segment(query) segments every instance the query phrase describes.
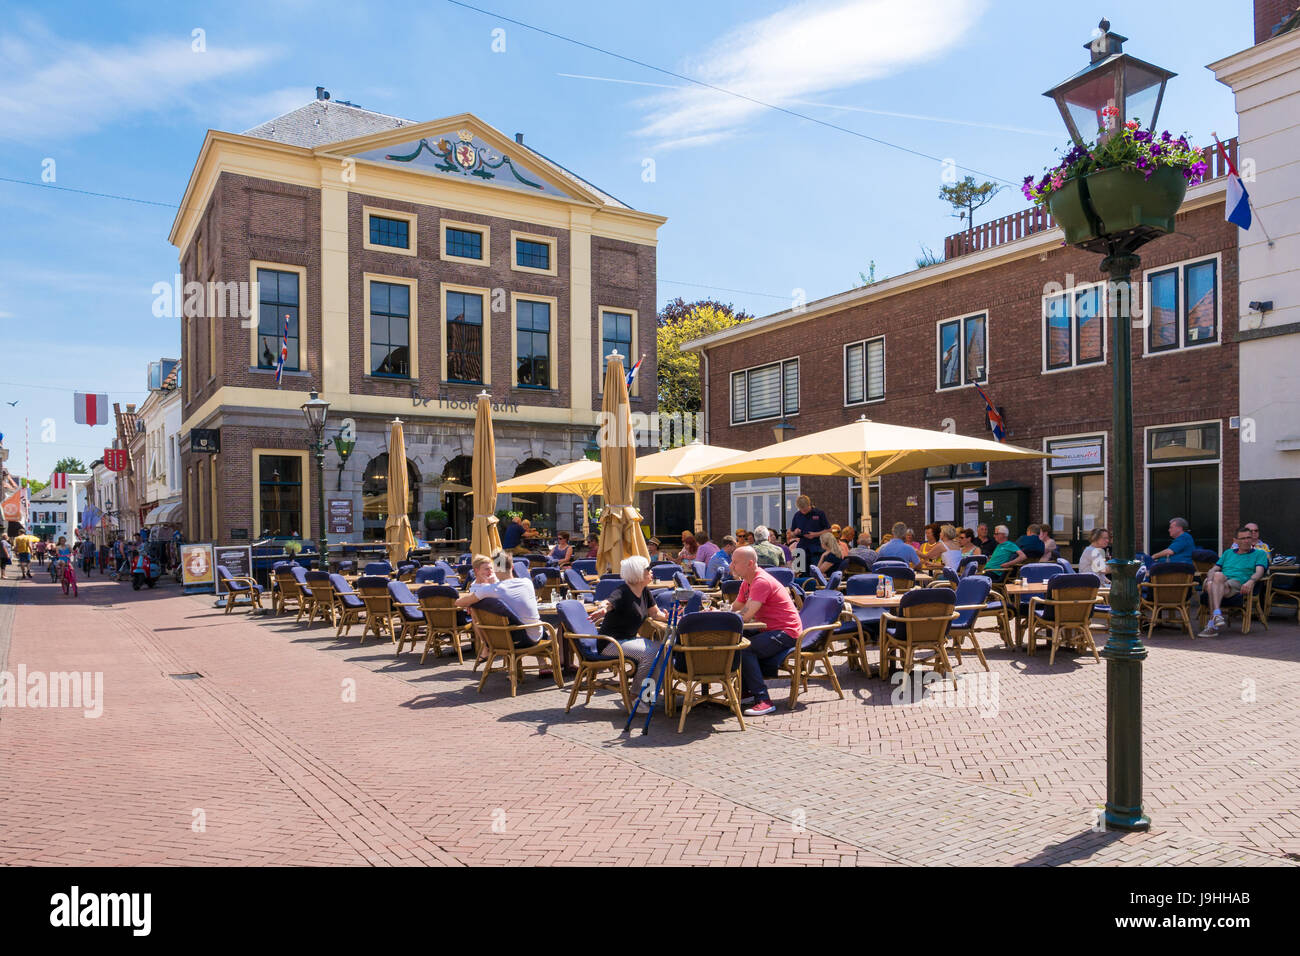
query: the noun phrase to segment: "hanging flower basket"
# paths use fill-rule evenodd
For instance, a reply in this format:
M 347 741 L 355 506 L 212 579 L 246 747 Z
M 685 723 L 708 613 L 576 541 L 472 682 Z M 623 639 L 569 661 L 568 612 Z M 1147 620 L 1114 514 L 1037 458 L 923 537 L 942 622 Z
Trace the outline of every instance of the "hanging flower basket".
M 1175 218 L 1188 186 L 1202 182 L 1207 168 L 1203 155 L 1189 144 L 1185 136 L 1175 139 L 1166 131 L 1158 137 L 1132 121 L 1103 144 L 1074 147 L 1035 184 L 1033 177 L 1026 177 L 1022 190 L 1029 200 L 1048 206 L 1056 222 L 1063 228 L 1066 244 L 1104 253 L 1118 247 L 1132 248 L 1175 230 Z

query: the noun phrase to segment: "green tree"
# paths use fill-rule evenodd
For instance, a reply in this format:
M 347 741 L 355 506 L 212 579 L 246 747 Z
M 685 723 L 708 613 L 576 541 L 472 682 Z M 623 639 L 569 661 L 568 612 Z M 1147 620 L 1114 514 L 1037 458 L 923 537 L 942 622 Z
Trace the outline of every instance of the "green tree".
M 47 487 L 48 483 L 32 479 L 26 479 L 27 486 L 33 495 L 43 490 Z
M 706 299 L 688 303 L 679 297 L 667 303 L 659 313 L 657 335 L 658 403 L 659 412 L 693 414 L 701 410 L 701 389 L 698 353 L 682 351 L 681 346 L 686 342 L 726 329 L 753 318 L 751 314 L 735 309 L 733 305 Z
M 1002 187 L 989 181 L 977 184 L 973 177 L 967 176 L 959 182 L 942 186 L 940 190 L 940 198 L 949 203 L 953 208 L 953 215 L 966 222 L 968 232 L 973 229 L 975 212 L 993 199 Z
M 60 459 L 55 465 L 53 471 L 75 474 L 88 472 L 85 464 L 79 459 L 68 456 Z

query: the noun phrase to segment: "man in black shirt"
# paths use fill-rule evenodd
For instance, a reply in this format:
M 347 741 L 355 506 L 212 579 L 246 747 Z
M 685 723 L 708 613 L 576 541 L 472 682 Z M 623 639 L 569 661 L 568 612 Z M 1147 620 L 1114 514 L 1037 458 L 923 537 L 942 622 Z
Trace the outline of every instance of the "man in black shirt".
M 806 568 L 810 570 L 816 566 L 823 551 L 819 539 L 822 533 L 830 529 L 831 524 L 824 512 L 813 507 L 811 499 L 806 495 L 800 495 L 796 501 L 797 513 L 791 518 L 790 527 L 799 534 L 798 547 L 805 552 L 807 561 Z
M 989 529 L 987 524 L 979 524 L 974 542 L 975 546 L 979 548 L 980 552 L 987 557 L 991 556 L 997 545 L 997 543 L 989 533 Z

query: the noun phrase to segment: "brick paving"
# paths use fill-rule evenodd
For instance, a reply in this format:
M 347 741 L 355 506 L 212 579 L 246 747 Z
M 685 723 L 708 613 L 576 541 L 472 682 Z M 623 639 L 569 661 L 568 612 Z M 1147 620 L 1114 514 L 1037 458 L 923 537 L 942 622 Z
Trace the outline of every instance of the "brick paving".
M 417 653 L 395 660 L 391 646 L 334 639 L 333 629 L 212 609 L 210 598 L 180 596 L 175 588 L 139 593 L 95 578 L 74 602 L 40 581 L 0 583 L 0 670 L 104 672 L 104 711 L 96 720 L 70 708 L 0 709 L 0 863 L 469 865 L 480 864 L 994 864 L 1289 865 L 1300 853 L 1296 799 L 1300 718 L 1292 704 L 1300 690 L 1300 628 L 1275 618 L 1270 631 L 1194 641 L 1158 629 L 1146 670 L 1146 804 L 1156 823 L 1151 834 L 1094 833 L 1092 823 L 1104 797 L 1104 667 L 1083 656 L 1012 655 L 987 632 L 981 638 L 997 680 L 996 715 L 953 703 L 952 690 L 934 691 L 925 703 L 892 705 L 890 685 L 840 670 L 847 699 L 814 685 L 795 711 L 750 721 L 745 733 L 719 710 L 692 712 L 683 735 L 659 714 L 649 737 L 620 738 L 621 710 L 610 692 L 564 715 L 565 694 L 531 676 L 512 700 L 503 678 L 477 694 L 467 668 L 445 656 L 420 668 Z M 774 699 L 784 704 L 785 681 L 774 683 Z M 167 676 L 198 671 L 196 681 Z

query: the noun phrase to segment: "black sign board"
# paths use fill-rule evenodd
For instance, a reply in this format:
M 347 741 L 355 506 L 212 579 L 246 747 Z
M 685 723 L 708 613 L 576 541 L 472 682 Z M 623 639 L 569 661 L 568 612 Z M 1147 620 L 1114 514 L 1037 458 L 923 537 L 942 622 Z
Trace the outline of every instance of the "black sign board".
M 214 565 L 223 565 L 233 577 L 251 577 L 252 569 L 251 547 L 245 546 L 225 546 L 214 548 Z
M 230 537 L 233 539 L 247 539 L 249 536 L 247 528 L 232 528 L 230 532 Z
M 197 453 L 218 453 L 220 449 L 220 429 L 192 429 L 190 433 L 190 451 Z

